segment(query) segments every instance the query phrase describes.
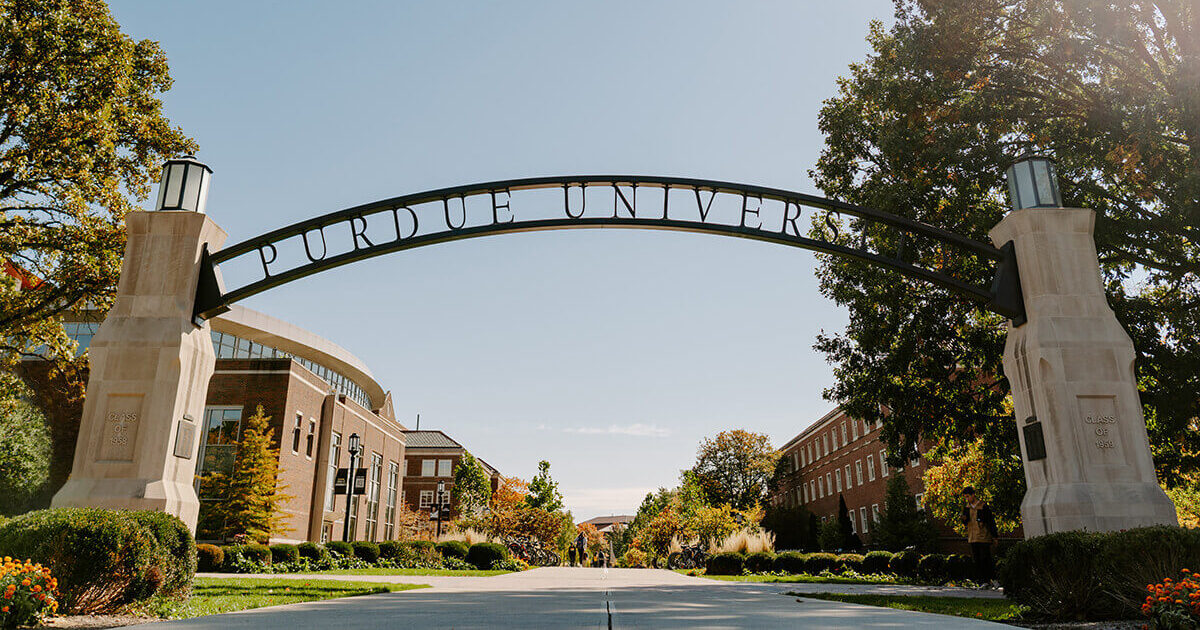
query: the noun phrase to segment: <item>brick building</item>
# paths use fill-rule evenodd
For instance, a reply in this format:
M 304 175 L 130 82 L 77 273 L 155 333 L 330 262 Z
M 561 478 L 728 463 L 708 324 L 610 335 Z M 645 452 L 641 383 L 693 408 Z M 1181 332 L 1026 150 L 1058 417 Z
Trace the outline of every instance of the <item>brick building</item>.
M 450 509 L 442 515 L 443 520 L 452 520 L 459 515 L 458 507 L 451 497 L 454 481 L 454 469 L 467 451 L 462 445 L 440 430 L 412 430 L 404 432 L 406 440 L 405 467 L 403 494 L 405 503 L 411 511 L 430 512 L 435 502 Z M 476 456 L 490 480 L 492 492 L 496 491 L 500 483 L 500 472 Z M 436 497 L 439 481 L 444 485 L 442 497 Z

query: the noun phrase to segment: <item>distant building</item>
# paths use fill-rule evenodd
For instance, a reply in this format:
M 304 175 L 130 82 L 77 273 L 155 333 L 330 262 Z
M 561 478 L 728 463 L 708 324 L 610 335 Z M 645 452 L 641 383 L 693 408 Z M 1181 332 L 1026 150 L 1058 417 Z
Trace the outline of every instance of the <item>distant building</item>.
M 439 430 L 408 430 L 404 432 L 406 443 L 404 486 L 404 501 L 410 510 L 429 513 L 435 502 L 449 509 L 442 515 L 443 522 L 457 518 L 459 514 L 458 505 L 451 497 L 454 484 L 454 470 L 467 451 L 461 444 Z M 501 474 L 485 461 L 476 457 L 490 479 L 491 488 L 494 493 L 501 483 Z M 436 497 L 438 482 L 443 484 L 442 497 Z
M 610 516 L 600 516 L 583 522 L 592 525 L 601 533 L 606 533 L 611 531 L 618 526 L 623 527 L 627 527 L 634 519 L 634 515 L 614 515 Z

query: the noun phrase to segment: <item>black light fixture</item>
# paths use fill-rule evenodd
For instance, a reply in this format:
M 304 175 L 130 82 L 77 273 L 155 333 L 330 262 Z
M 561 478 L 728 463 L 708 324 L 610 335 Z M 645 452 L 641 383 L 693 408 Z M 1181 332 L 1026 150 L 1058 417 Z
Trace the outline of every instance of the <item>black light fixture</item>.
M 360 436 L 356 433 L 352 433 L 348 439 L 348 446 L 349 452 L 353 455 L 357 455 L 359 451 L 360 447 Z
M 1053 208 L 1062 207 L 1062 202 L 1057 173 L 1054 162 L 1050 158 L 1034 155 L 1021 155 L 1008 169 L 1006 173 L 1009 189 L 1009 198 L 1013 211 L 1028 208 Z
M 349 467 L 347 473 L 347 486 L 346 493 L 347 497 L 345 518 L 343 529 L 343 542 L 349 542 L 353 541 L 353 532 L 351 526 L 352 507 L 355 499 L 355 485 L 358 478 L 357 472 L 360 449 L 360 436 L 356 433 L 352 433 L 348 439 Z
M 212 170 L 193 156 L 186 155 L 166 161 L 163 167 L 155 210 L 178 210 L 204 213 Z

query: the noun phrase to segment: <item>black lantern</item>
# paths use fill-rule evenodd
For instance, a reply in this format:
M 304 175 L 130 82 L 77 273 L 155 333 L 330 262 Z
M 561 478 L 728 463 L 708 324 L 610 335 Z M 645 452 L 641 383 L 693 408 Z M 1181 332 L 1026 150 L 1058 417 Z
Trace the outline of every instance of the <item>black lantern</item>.
M 1056 169 L 1052 160 L 1042 156 L 1026 155 L 1017 159 L 1008 169 L 1006 173 L 1009 189 L 1010 202 L 1013 210 L 1029 208 L 1053 208 L 1062 207 L 1061 193 L 1059 189 Z
M 192 156 L 188 155 L 169 160 L 164 164 L 159 187 L 159 192 L 155 210 L 178 210 L 204 213 L 212 170 L 206 165 L 198 161 Z

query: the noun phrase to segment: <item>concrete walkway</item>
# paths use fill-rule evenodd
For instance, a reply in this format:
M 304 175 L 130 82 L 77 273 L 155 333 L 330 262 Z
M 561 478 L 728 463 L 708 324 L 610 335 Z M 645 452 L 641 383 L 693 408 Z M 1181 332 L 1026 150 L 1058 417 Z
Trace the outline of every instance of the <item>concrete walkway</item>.
M 483 578 L 420 576 L 335 576 L 339 580 L 429 583 L 435 588 L 289 605 L 187 620 L 147 624 L 144 628 L 222 628 L 256 630 L 295 630 L 300 628 L 327 627 L 345 630 L 392 627 L 450 628 L 773 628 L 806 626 L 817 628 L 1005 628 L 1009 626 L 975 620 L 791 597 L 780 593 L 820 585 L 828 592 L 857 592 L 858 585 L 750 584 L 690 577 L 667 571 L 628 569 L 593 569 L 557 567 Z M 304 579 L 332 579 L 329 575 L 288 575 Z

